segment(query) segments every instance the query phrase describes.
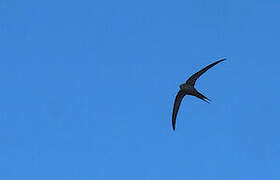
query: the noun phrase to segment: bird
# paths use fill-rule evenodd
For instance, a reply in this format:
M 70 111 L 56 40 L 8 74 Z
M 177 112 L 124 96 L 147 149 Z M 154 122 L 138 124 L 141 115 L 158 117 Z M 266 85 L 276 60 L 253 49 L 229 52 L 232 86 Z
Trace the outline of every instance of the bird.
M 198 78 L 208 70 L 217 64 L 221 62 L 226 60 L 226 58 L 223 58 L 211 64 L 200 70 L 194 74 L 184 83 L 179 86 L 180 88 L 180 89 L 175 98 L 174 107 L 173 105 L 172 121 L 172 125 L 173 131 L 175 131 L 175 127 L 177 114 L 181 103 L 185 95 L 189 95 L 194 96 L 202 100 L 207 103 L 210 103 L 211 100 L 206 97 L 195 89 L 195 84 Z

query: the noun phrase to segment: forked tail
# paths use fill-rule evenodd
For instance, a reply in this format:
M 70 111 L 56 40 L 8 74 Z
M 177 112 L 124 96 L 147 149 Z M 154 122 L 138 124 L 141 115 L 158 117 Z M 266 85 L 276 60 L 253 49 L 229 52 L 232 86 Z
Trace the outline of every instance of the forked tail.
M 197 91 L 196 95 L 195 96 L 204 101 L 208 103 L 209 103 L 212 101 L 206 97 L 202 94 Z

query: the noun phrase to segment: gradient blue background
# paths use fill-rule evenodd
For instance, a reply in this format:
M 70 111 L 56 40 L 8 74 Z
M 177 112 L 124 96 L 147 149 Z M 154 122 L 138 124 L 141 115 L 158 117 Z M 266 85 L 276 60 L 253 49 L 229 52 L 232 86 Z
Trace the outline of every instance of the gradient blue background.
M 0 180 L 171 180 L 187 179 L 196 180 L 280 180 L 280 120 L 279 116 L 280 96 L 279 73 L 280 59 L 279 55 L 280 35 L 280 2 L 275 0 L 263 1 L 243 0 L 228 1 L 216 0 L 176 1 L 86 0 L 48 0 L 0 0 L 0 155 Z M 185 97 L 178 115 L 176 132 L 171 131 L 171 118 L 173 102 L 179 87 L 191 74 L 222 57 L 228 57 L 227 61 L 216 66 L 198 80 L 197 89 L 212 100 L 210 105 L 193 97 Z

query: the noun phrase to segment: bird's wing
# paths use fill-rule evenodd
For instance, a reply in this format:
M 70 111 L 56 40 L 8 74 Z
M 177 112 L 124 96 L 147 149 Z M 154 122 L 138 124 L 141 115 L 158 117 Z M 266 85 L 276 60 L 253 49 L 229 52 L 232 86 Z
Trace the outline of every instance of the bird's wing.
M 196 82 L 197 79 L 204 73 L 212 67 L 221 62 L 227 59 L 225 58 L 220 60 L 219 60 L 207 66 L 191 76 L 186 82 L 186 84 L 188 84 L 192 86 L 194 86 Z
M 172 120 L 172 125 L 174 131 L 175 129 L 176 119 L 177 115 L 181 102 L 183 98 L 186 94 L 186 92 L 182 90 L 180 90 L 177 94 L 175 100 L 173 109 Z

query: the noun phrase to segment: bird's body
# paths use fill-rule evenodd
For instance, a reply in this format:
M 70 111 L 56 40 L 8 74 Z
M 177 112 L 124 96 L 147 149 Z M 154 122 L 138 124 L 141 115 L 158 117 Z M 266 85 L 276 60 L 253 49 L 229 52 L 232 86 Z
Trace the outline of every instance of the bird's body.
M 181 84 L 180 86 L 180 90 L 181 90 L 185 92 L 186 92 L 187 95 L 195 95 L 197 91 L 194 87 L 187 84 Z
M 180 105 L 182 100 L 185 95 L 189 95 L 194 96 L 208 103 L 209 103 L 210 100 L 206 97 L 197 91 L 194 86 L 195 86 L 195 83 L 198 78 L 209 69 L 219 63 L 225 60 L 226 59 L 222 59 L 220 60 L 215 62 L 207 66 L 191 76 L 186 82 L 180 85 L 180 91 L 177 93 L 174 104 L 172 118 L 172 122 L 173 130 L 175 130 L 176 119 L 179 108 Z

